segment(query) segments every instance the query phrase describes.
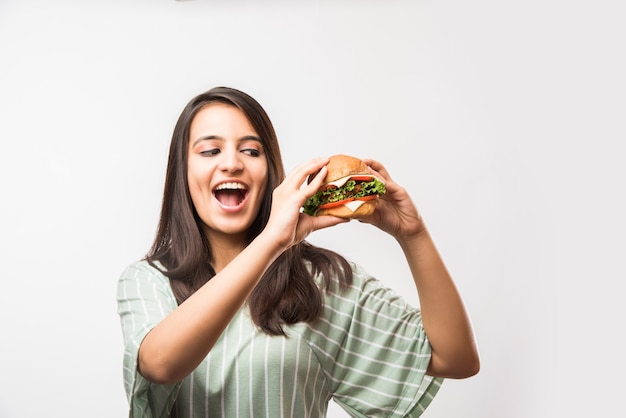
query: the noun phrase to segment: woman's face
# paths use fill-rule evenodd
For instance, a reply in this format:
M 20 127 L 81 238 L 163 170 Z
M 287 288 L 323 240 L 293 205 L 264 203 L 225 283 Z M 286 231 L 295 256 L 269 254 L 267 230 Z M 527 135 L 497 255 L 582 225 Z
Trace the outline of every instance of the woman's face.
M 215 236 L 223 234 L 238 235 L 241 240 L 246 240 L 248 229 L 257 216 L 266 189 L 268 168 L 264 149 L 257 134 L 244 114 L 236 107 L 220 103 L 212 103 L 201 109 L 193 119 L 190 127 L 188 169 L 187 175 L 191 197 L 196 210 L 205 225 L 205 233 Z

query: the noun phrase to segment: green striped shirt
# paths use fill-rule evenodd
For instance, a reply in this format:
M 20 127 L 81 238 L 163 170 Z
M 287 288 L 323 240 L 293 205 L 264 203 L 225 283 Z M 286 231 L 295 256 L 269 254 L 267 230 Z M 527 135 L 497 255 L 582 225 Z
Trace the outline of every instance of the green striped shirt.
M 330 398 L 355 417 L 419 417 L 440 387 L 442 380 L 425 374 L 430 358 L 431 349 L 423 328 L 420 311 L 406 304 L 402 298 L 363 271 L 359 266 L 353 264 L 353 285 L 341 293 L 336 287 L 325 294 L 323 315 L 311 324 L 301 323 L 286 328 L 287 337 L 266 335 L 255 327 L 245 306 L 239 310 L 208 355 L 193 373 L 177 384 L 161 385 L 150 383 L 137 372 L 137 357 L 140 343 L 148 332 L 177 306 L 168 278 L 142 260 L 130 265 L 119 278 L 117 300 L 125 344 L 123 369 L 124 383 L 130 406 L 130 417 L 195 417 L 298 417 L 325 417 Z

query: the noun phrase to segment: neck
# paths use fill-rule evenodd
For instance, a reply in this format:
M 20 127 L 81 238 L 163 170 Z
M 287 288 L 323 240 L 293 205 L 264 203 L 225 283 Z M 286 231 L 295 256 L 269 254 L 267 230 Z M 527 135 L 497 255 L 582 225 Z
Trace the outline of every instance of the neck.
M 220 271 L 234 259 L 247 246 L 247 240 L 245 234 L 237 235 L 231 235 L 210 233 L 207 237 L 210 243 L 213 260 L 213 267 L 216 273 Z

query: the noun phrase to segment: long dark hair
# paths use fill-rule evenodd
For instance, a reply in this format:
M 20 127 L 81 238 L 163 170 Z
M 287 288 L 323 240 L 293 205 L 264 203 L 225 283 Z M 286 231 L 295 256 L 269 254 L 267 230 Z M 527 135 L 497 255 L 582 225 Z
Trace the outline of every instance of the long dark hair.
M 161 270 L 169 279 L 174 294 L 179 305 L 215 275 L 212 263 L 211 243 L 203 232 L 202 223 L 193 205 L 189 190 L 187 177 L 188 144 L 191 123 L 198 111 L 210 103 L 221 103 L 233 106 L 243 112 L 260 138 L 265 151 L 268 168 L 267 186 L 258 215 L 249 229 L 248 243 L 261 233 L 269 219 L 273 190 L 283 181 L 285 174 L 277 138 L 271 121 L 259 103 L 246 93 L 228 87 L 216 87 L 195 97 L 185 106 L 175 126 L 171 140 L 160 219 L 155 240 L 146 258 L 151 265 Z M 254 289 L 248 300 L 249 309 L 253 320 L 263 331 L 271 335 L 285 335 L 283 325 L 314 321 L 321 314 L 323 303 L 322 290 L 328 290 L 330 286 L 346 287 L 351 281 L 351 268 L 347 260 L 338 254 L 303 241 L 287 250 L 273 262 Z M 322 278 L 321 287 L 313 280 L 319 273 Z

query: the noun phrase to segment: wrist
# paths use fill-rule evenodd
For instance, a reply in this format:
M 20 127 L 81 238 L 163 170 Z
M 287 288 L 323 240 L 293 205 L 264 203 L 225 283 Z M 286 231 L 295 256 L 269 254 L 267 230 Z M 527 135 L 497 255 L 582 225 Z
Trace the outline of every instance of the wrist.
M 273 258 L 277 258 L 281 254 L 290 246 L 285 244 L 284 244 L 281 238 L 276 236 L 266 229 L 265 229 L 254 239 L 252 243 L 267 252 L 268 256 L 274 255 Z
M 421 243 L 430 239 L 430 235 L 426 227 L 422 224 L 420 228 L 410 233 L 397 236 L 396 240 L 404 251 L 406 251 L 412 248 L 418 248 L 421 244 Z

